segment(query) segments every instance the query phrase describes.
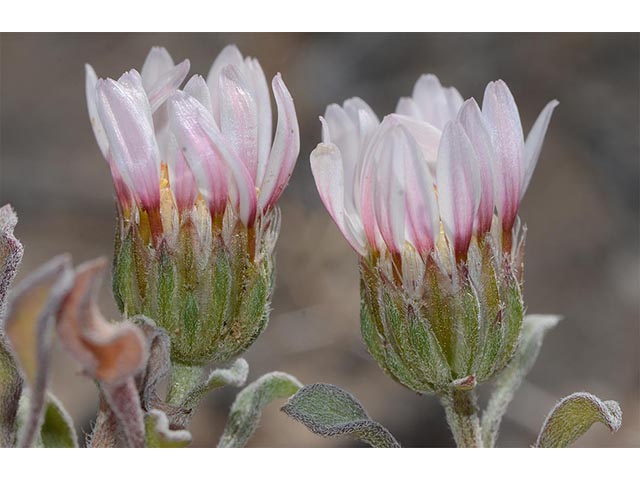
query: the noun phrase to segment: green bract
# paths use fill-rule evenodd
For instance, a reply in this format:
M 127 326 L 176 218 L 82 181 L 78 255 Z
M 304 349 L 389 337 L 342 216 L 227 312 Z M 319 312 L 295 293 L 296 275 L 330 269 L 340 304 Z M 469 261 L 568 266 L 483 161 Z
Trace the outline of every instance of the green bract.
M 120 218 L 115 245 L 113 284 L 114 296 L 124 316 L 142 314 L 154 319 L 157 325 L 167 331 L 171 339 L 171 361 L 189 365 L 200 365 L 210 362 L 221 364 L 241 354 L 254 342 L 267 324 L 270 300 L 274 285 L 274 269 L 273 248 L 279 228 L 279 213 L 275 210 L 256 224 L 255 230 L 247 229 L 238 222 L 232 225 L 212 226 L 208 223 L 200 224 L 191 216 L 181 219 L 175 238 L 163 238 L 156 246 L 146 239 L 137 226 Z
M 521 285 L 521 241 L 512 252 L 503 253 L 497 236 L 487 235 L 476 242 L 474 238 L 466 258 L 454 260 L 452 256 L 443 255 L 444 248 L 440 248 L 424 261 L 410 262 L 406 255 L 402 260 L 402 274 L 393 274 L 399 270 L 397 261 L 391 264 L 388 258 L 371 254 L 360 259 L 361 283 L 361 328 L 363 337 L 371 354 L 386 373 L 400 383 L 417 392 L 445 392 L 453 388 L 468 389 L 488 380 L 505 367 L 512 357 L 518 344 L 524 313 Z

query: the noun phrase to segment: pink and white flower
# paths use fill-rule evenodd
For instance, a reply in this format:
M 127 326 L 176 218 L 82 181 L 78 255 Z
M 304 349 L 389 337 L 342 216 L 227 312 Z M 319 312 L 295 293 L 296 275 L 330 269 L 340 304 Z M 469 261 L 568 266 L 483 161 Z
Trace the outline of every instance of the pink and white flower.
M 192 211 L 202 196 L 213 218 L 221 218 L 230 206 L 237 219 L 248 227 L 273 207 L 287 185 L 299 152 L 299 130 L 292 98 L 279 74 L 274 77 L 272 85 L 278 111 L 275 137 L 272 142 L 271 108 L 269 92 L 264 74 L 257 60 L 243 57 L 234 45 L 223 50 L 213 64 L 206 81 L 198 75 L 191 78 L 182 91 L 178 90 L 189 70 L 188 59 L 176 66 L 166 49 L 156 47 L 151 50 L 139 74 L 135 69 L 125 73 L 118 80 L 98 79 L 91 66 L 86 65 L 86 91 L 89 114 L 97 142 L 111 169 L 118 201 L 125 212 L 135 206 L 150 214 L 168 209 L 182 213 Z M 172 217 L 163 211 L 162 219 Z M 166 191 L 170 192 L 168 205 Z
M 374 252 L 401 255 L 409 249 L 418 252 L 425 260 L 444 237 L 457 258 L 465 258 L 472 239 L 482 237 L 494 228 L 500 228 L 508 237 L 514 227 L 520 202 L 536 165 L 551 116 L 558 102 L 553 100 L 542 110 L 525 142 L 517 106 L 506 84 L 501 80 L 488 83 L 481 109 L 473 98 L 465 100 L 455 88 L 442 86 L 434 75 L 423 75 L 416 83 L 412 97 L 400 99 L 395 113 L 388 115 L 380 122 L 370 107 L 360 98 L 348 99 L 342 106 L 330 105 L 321 119 L 323 142 L 311 153 L 311 166 L 322 201 L 347 241 L 362 257 Z
M 224 213 L 228 197 L 236 209 L 243 223 L 248 225 L 274 205 L 282 193 L 291 175 L 300 149 L 298 125 L 293 100 L 280 75 L 274 77 L 271 84 L 277 107 L 278 115 L 275 137 L 272 143 L 272 129 L 270 96 L 265 76 L 257 60 L 249 57 L 243 58 L 236 46 L 229 46 L 222 51 L 214 63 L 206 80 L 198 76 L 193 77 L 182 92 L 175 94 L 168 103 L 171 129 L 188 165 L 194 174 L 198 187 L 214 214 Z

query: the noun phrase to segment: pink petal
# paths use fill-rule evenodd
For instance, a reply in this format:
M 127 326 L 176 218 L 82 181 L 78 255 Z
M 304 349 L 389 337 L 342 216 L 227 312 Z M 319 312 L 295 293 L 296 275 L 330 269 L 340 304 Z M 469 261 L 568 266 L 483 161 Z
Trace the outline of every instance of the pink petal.
M 354 97 L 345 101 L 341 107 L 335 104 L 328 106 L 326 110 L 327 119 L 320 118 L 323 125 L 323 141 L 327 143 L 332 142 L 339 148 L 343 160 L 344 172 L 344 180 L 347 185 L 353 185 L 346 194 L 345 205 L 348 211 L 353 212 L 359 211 L 360 172 L 359 171 L 361 160 L 365 147 L 369 141 L 380 122 L 371 108 L 361 98 Z
M 139 76 L 136 72 L 125 77 L 121 83 L 110 80 L 99 80 L 96 88 L 98 113 L 108 139 L 116 168 L 139 203 L 146 208 L 151 209 L 159 206 L 159 154 L 151 119 L 150 110 Z
M 492 223 L 495 203 L 494 198 L 494 154 L 490 135 L 484 118 L 476 101 L 472 98 L 465 102 L 459 112 L 458 120 L 464 129 L 474 149 L 480 180 L 481 197 L 474 228 L 476 233 L 483 233 L 489 231 Z
M 151 86 L 148 90 L 148 97 L 152 112 L 154 112 L 166 101 L 169 96 L 175 92 L 186 77 L 190 68 L 190 64 L 189 60 L 184 60 L 184 61 L 160 75 L 158 79 Z
M 443 132 L 437 162 L 437 185 L 440 214 L 445 232 L 454 249 L 456 256 L 466 254 L 473 232 L 474 221 L 480 200 L 480 180 L 477 165 L 477 159 L 472 145 L 463 128 L 457 121 L 447 123 Z
M 263 181 L 260 186 L 259 199 L 259 208 L 262 212 L 277 201 L 286 186 L 294 168 L 300 149 L 299 129 L 293 100 L 280 75 L 279 73 L 272 79 L 272 87 L 276 101 L 278 116 L 275 138 L 270 154 Z
M 141 77 L 144 88 L 148 91 L 161 77 L 161 76 L 174 67 L 174 62 L 168 51 L 163 47 L 152 47 L 147 56 L 141 70 Z
M 355 251 L 364 256 L 366 252 L 364 234 L 357 218 L 350 217 L 345 209 L 344 201 L 345 191 L 343 163 L 339 149 L 333 144 L 320 143 L 313 151 L 310 158 L 312 171 L 319 194 L 324 205 L 345 238 Z
M 496 206 L 505 230 L 510 230 L 516 218 L 520 200 L 524 175 L 524 140 L 517 106 L 507 85 L 501 80 L 487 84 L 483 100 L 482 111 L 488 123 L 495 153 L 496 179 L 495 187 L 496 197 Z
M 435 183 L 427 164 L 416 142 L 405 127 L 400 127 L 403 137 L 403 157 L 405 164 L 406 208 L 407 219 L 406 232 L 408 241 L 423 255 L 428 254 L 432 249 L 439 231 L 439 211 L 434 187 Z
M 418 145 L 426 162 L 434 173 L 437 156 L 438 148 L 442 132 L 430 124 L 402 115 L 396 114 L 391 114 L 385 117 L 385 121 L 400 125 L 407 129 Z
M 186 158 L 178 146 L 175 138 L 170 136 L 169 141 L 167 161 L 169 179 L 169 183 L 175 199 L 177 207 L 180 211 L 192 209 L 198 194 L 198 190 L 195 178 L 189 166 Z
M 222 69 L 220 77 L 219 105 L 220 109 L 220 131 L 234 150 L 236 154 L 244 163 L 252 178 L 254 185 L 258 166 L 258 118 L 257 105 L 250 91 L 250 87 L 241 76 L 237 68 L 232 65 L 228 65 Z
M 218 149 L 213 145 L 201 124 L 202 120 L 209 114 L 205 107 L 193 98 L 181 92 L 177 92 L 168 100 L 170 128 L 175 137 L 178 147 L 186 159 L 189 167 L 192 172 L 199 189 L 209 206 L 210 211 L 214 216 L 223 214 L 226 208 L 228 196 L 227 173 L 224 160 Z
M 87 106 L 90 120 L 96 141 L 103 155 L 106 159 L 109 148 L 109 143 L 98 115 L 96 103 L 96 90 L 97 76 L 93 68 L 89 64 L 85 64 L 85 89 Z
M 127 209 L 130 208 L 133 200 L 133 196 L 130 191 L 126 183 L 119 172 L 112 154 L 109 150 L 107 153 L 107 161 L 109 165 L 115 192 L 118 202 L 123 209 Z
M 406 198 L 405 173 L 405 159 L 408 149 L 406 137 L 398 126 L 387 131 L 384 136 L 380 138 L 379 143 L 373 153 L 376 166 L 376 177 L 374 187 L 374 210 L 376 221 L 382 237 L 389 251 L 393 253 L 399 253 L 404 249 L 405 235 L 405 209 L 408 202 Z
M 207 109 L 194 99 L 181 92 L 177 92 L 170 101 L 170 122 L 177 141 L 184 153 L 203 195 L 209 202 L 211 211 L 215 214 L 224 212 L 228 195 L 241 221 L 246 225 L 252 224 L 256 214 L 256 199 L 255 186 L 247 169 L 224 139 Z
M 525 144 L 525 161 L 524 176 L 522 188 L 522 194 L 523 196 L 529 184 L 542 149 L 543 142 L 554 110 L 560 102 L 553 100 L 547 104 L 539 115 L 528 135 Z

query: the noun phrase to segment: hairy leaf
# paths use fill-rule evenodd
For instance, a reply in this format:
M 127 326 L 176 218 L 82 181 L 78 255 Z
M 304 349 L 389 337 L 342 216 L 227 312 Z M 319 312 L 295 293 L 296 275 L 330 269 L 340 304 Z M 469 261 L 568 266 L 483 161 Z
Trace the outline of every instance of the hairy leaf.
M 547 331 L 556 326 L 562 317 L 555 315 L 527 315 L 524 319 L 520 343 L 513 358 L 504 370 L 500 373 L 495 382 L 495 386 L 483 415 L 482 420 L 482 427 L 483 445 L 488 448 L 495 446 L 501 421 L 515 393 L 533 366 L 541 348 L 544 337 Z
M 69 291 L 73 282 L 73 273 L 70 256 L 61 255 L 54 258 L 29 275 L 11 292 L 8 304 L 5 327 L 11 350 L 29 389 L 30 401 L 30 410 L 19 436 L 18 447 L 29 447 L 33 445 L 42 423 L 49 377 L 54 327 L 61 305 Z
M 281 410 L 292 418 L 302 423 L 313 432 L 319 435 L 328 437 L 346 435 L 354 436 L 374 447 L 380 447 L 384 448 L 400 446 L 396 439 L 380 424 L 372 420 L 358 401 L 351 394 L 340 388 L 333 385 L 319 383 L 303 387 L 293 396 Z
M 77 268 L 73 287 L 63 306 L 58 324 L 58 334 L 63 345 L 82 367 L 84 373 L 98 381 L 106 400 L 118 420 L 129 446 L 134 447 L 143 447 L 145 438 L 142 408 L 138 391 L 134 378 L 145 366 L 148 356 L 147 342 L 141 330 L 130 322 L 110 323 L 102 315 L 97 306 L 97 298 L 102 276 L 106 266 L 104 258 L 83 263 Z
M 294 394 L 302 385 L 296 378 L 288 374 L 280 372 L 272 372 L 264 375 L 243 389 L 238 395 L 232 406 L 228 421 L 222 436 L 217 447 L 229 447 L 234 448 L 243 447 L 257 428 L 264 407 L 277 398 L 286 398 Z
M 18 369 L 9 351 L 5 345 L 4 336 L 0 330 L 0 448 L 6 448 L 11 447 L 15 444 L 16 419 L 19 401 L 22 390 L 22 379 Z
M 42 444 L 45 448 L 78 448 L 78 443 L 77 436 L 73 421 L 60 402 L 57 398 L 49 393 L 48 402 L 45 411 L 43 424 L 40 433 Z
M 166 415 L 163 411 L 154 409 L 147 413 L 145 417 L 146 447 L 151 448 L 172 448 L 185 447 L 191 443 L 192 438 L 190 433 L 186 430 L 170 430 L 169 426 L 169 422 Z
M 594 423 L 599 422 L 605 424 L 613 434 L 620 428 L 622 421 L 622 412 L 618 403 L 612 400 L 604 401 L 589 393 L 583 392 L 578 392 L 563 398 L 551 411 L 546 419 L 536 442 L 535 446 L 543 448 L 563 448 L 570 445 L 587 431 Z
M 249 364 L 242 358 L 238 358 L 229 368 L 223 369 L 217 369 L 213 370 L 205 382 L 199 385 L 190 392 L 182 404 L 182 408 L 195 408 L 207 392 L 227 385 L 231 386 L 240 387 L 244 385 L 247 379 L 249 368 Z
M 139 327 L 146 339 L 149 353 L 148 359 L 145 369 L 137 375 L 136 380 L 141 396 L 143 408 L 150 410 L 153 404 L 158 401 L 156 391 L 158 383 L 169 373 L 170 365 L 170 338 L 164 329 L 157 327 L 154 321 L 142 315 L 138 315 L 129 319 Z
M 22 244 L 14 237 L 14 229 L 17 223 L 17 217 L 11 206 L 7 204 L 0 208 L 0 326 L 4 317 L 5 303 L 9 288 L 16 274 L 23 255 L 24 250 Z
M 20 395 L 22 391 L 22 379 L 6 342 L 3 331 L 3 323 L 6 297 L 23 255 L 23 246 L 15 237 L 13 232 L 18 218 L 9 204 L 0 208 L 0 448 L 12 447 L 15 441 L 16 419 Z
M 147 347 L 145 339 L 139 328 L 129 322 L 110 323 L 102 315 L 97 306 L 97 298 L 106 264 L 106 259 L 101 258 L 81 264 L 77 269 L 73 287 L 63 306 L 57 328 L 58 334 L 63 345 L 82 367 L 85 374 L 99 381 L 112 384 L 118 384 L 141 371 L 147 361 Z

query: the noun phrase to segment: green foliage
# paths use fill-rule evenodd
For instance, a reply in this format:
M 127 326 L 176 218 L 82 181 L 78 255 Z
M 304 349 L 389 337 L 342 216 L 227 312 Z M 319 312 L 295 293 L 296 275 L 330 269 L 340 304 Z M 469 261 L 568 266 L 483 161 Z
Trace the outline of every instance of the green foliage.
M 148 448 L 179 448 L 188 446 L 191 442 L 192 438 L 189 432 L 185 430 L 170 430 L 169 423 L 166 415 L 163 411 L 154 409 L 147 413 L 144 420 L 145 426 L 145 446 Z
M 266 405 L 278 398 L 286 398 L 294 394 L 302 385 L 296 378 L 288 374 L 280 372 L 272 372 L 264 375 L 243 389 L 237 396 L 231 408 L 229 419 L 219 443 L 218 447 L 236 448 L 244 446 L 253 434 L 258 426 L 262 411 Z
M 43 447 L 48 448 L 78 448 L 78 443 L 77 436 L 73 422 L 71 418 L 57 398 L 49 393 L 48 402 L 45 411 L 43 424 L 40 433 L 41 442 Z
M 563 398 L 552 410 L 547 417 L 536 442 L 535 446 L 542 448 L 562 448 L 570 445 L 587 431 L 594 423 L 599 422 L 607 426 L 612 433 L 617 431 L 620 427 L 622 422 L 622 414 L 619 404 L 613 400 L 603 401 L 588 392 L 578 392 Z
M 483 415 L 482 422 L 483 443 L 485 447 L 493 447 L 497 439 L 499 426 L 502 418 L 515 393 L 533 366 L 541 348 L 544 335 L 559 322 L 560 317 L 555 315 L 528 315 L 524 319 L 520 343 L 514 357 L 508 365 L 497 377 L 493 391 Z
M 282 411 L 292 418 L 302 423 L 313 432 L 319 435 L 329 437 L 347 435 L 355 437 L 374 447 L 387 448 L 400 446 L 393 436 L 380 424 L 372 420 L 357 400 L 349 393 L 333 385 L 325 384 L 313 384 L 302 388 L 288 400 Z

